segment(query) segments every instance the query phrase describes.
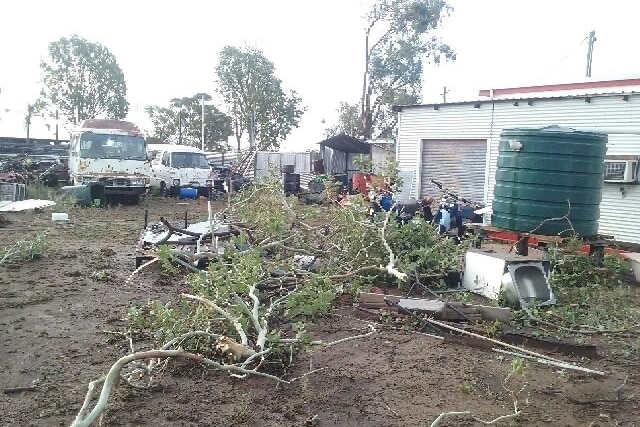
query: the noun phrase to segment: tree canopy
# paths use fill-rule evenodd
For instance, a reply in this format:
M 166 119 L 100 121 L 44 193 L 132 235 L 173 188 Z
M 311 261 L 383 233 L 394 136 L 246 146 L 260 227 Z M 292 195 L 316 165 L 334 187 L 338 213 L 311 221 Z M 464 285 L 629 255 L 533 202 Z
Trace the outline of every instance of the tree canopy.
M 291 131 L 298 126 L 300 119 L 304 112 L 301 99 L 295 91 L 285 91 L 282 86 L 282 82 L 275 74 L 275 66 L 260 50 L 250 47 L 240 48 L 226 45 L 221 51 L 216 69 L 219 90 L 234 120 L 235 132 L 239 147 L 241 138 L 246 131 L 250 140 L 260 150 L 275 150 Z
M 180 143 L 197 147 L 201 147 L 202 121 L 202 112 L 201 101 L 203 97 L 207 101 L 211 101 L 212 97 L 205 93 L 198 93 L 191 97 L 173 98 L 167 107 L 155 106 L 148 106 L 144 109 L 149 116 L 154 128 L 153 136 L 170 143 Z M 205 104 L 205 150 L 210 151 L 226 151 L 230 148 L 227 143 L 227 138 L 233 134 L 231 125 L 233 120 L 214 106 Z
M 395 115 L 390 109 L 394 105 L 418 103 L 421 99 L 424 60 L 439 63 L 442 59 L 455 60 L 455 52 L 437 37 L 429 34 L 439 27 L 443 19 L 453 9 L 443 0 L 377 0 L 366 17 L 367 25 L 365 32 L 365 62 L 361 104 L 361 117 L 363 124 L 363 137 L 368 139 L 374 136 L 385 137 L 391 136 L 396 123 Z
M 123 72 L 119 66 L 114 55 L 103 45 L 88 41 L 76 35 L 71 35 L 50 43 L 47 59 L 41 62 L 43 88 L 41 93 L 43 102 L 48 106 L 57 108 L 61 115 L 73 122 L 103 116 L 114 119 L 123 119 L 127 114 L 129 105 L 126 99 L 127 89 Z
M 325 136 L 328 138 L 341 134 L 345 134 L 354 137 L 361 137 L 363 133 L 363 129 L 362 127 L 363 123 L 360 117 L 360 105 L 357 103 L 351 104 L 347 102 L 341 102 L 339 107 L 336 111 L 338 112 L 338 118 L 336 124 L 325 129 Z

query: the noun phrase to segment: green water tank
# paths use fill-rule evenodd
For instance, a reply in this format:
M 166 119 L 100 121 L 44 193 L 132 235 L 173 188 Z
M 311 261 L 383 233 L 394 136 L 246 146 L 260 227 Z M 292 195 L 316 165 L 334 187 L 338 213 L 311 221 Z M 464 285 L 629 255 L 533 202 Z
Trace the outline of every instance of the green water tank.
M 582 237 L 596 236 L 598 228 L 599 208 L 603 184 L 604 162 L 606 151 L 607 135 L 553 126 L 534 129 L 505 129 L 500 137 L 491 221 L 492 225 L 505 229 L 545 235 L 556 235 L 572 228 Z M 570 204 L 569 222 L 565 220 L 542 221 L 552 218 L 564 217 L 569 210 Z

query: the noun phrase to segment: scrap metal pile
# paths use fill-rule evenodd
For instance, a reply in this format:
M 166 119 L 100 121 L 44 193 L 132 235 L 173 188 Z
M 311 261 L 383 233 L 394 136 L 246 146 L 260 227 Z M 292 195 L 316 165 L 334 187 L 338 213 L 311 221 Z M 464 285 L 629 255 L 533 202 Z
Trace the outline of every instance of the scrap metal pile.
M 67 182 L 69 178 L 68 170 L 66 164 L 58 156 L 41 156 L 20 155 L 16 156 L 6 156 L 0 159 L 0 182 L 21 183 L 32 182 L 39 179 L 44 185 L 53 186 L 63 182 Z
M 161 217 L 159 222 L 149 224 L 142 230 L 138 245 L 138 252 L 142 255 L 136 256 L 136 267 L 140 266 L 142 262 L 153 258 L 154 254 L 160 246 L 167 245 L 171 250 L 171 254 L 194 268 L 206 268 L 209 258 L 215 255 L 223 255 L 226 247 L 230 245 L 230 237 L 239 235 L 240 231 L 227 224 L 217 221 L 208 221 L 196 222 L 188 226 L 185 213 L 185 220 L 183 226 L 169 223 L 165 218 Z

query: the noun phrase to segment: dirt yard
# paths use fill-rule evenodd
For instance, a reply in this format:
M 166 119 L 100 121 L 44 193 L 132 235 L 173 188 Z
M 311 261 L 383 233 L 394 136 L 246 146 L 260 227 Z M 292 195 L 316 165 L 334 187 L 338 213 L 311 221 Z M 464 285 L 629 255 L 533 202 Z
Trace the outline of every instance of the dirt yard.
M 149 199 L 139 206 L 128 206 L 105 209 L 69 209 L 70 223 L 57 225 L 51 224 L 51 211 L 12 213 L 7 216 L 11 223 L 0 229 L 0 247 L 50 228 L 50 247 L 43 258 L 0 271 L 0 426 L 65 426 L 71 423 L 82 403 L 89 381 L 104 375 L 115 360 L 129 353 L 129 344 L 115 332 L 124 332 L 127 309 L 132 303 L 144 303 L 149 299 L 173 299 L 187 286 L 179 281 L 160 280 L 158 271 L 150 271 L 136 278 L 128 287 L 124 282 L 134 269 L 135 244 L 143 224 L 143 209 L 148 209 L 151 222 L 163 216 L 175 221 L 183 218 L 186 209 L 191 220 L 206 215 L 206 202 L 193 201 L 183 205 L 175 200 Z M 307 372 L 312 358 L 314 368 L 327 368 L 283 388 L 264 378 L 239 379 L 189 363 L 170 362 L 156 389 L 140 390 L 121 385 L 111 399 L 102 426 L 381 426 L 428 426 L 442 411 L 469 411 L 486 421 L 513 411 L 512 400 L 502 383 L 511 370 L 511 359 L 496 353 L 449 343 L 423 335 L 380 328 L 379 333 L 368 339 L 322 349 L 300 357 L 290 377 Z M 597 377 L 528 362 L 524 380 L 508 381 L 507 386 L 514 391 L 529 383 L 520 397 L 521 417 L 511 425 L 536 426 L 640 426 L 640 362 L 636 353 L 612 352 L 603 344 L 599 359 L 572 360 L 580 365 L 607 372 L 605 377 Z M 319 322 L 311 329 L 317 338 L 333 340 L 367 331 L 367 323 L 358 309 L 342 305 L 331 318 Z M 441 425 L 456 426 L 478 425 L 467 419 L 451 419 Z M 617 395 L 616 390 L 628 374 L 627 382 Z M 12 389 L 32 386 L 29 390 L 17 391 Z

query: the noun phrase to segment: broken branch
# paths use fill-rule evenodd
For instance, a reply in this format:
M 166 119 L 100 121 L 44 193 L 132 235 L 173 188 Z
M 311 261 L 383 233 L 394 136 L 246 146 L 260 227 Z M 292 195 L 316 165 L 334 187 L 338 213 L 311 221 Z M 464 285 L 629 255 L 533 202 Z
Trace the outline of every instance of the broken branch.
M 526 359 L 530 360 L 535 361 L 542 364 L 549 365 L 561 368 L 566 369 L 588 373 L 603 376 L 607 374 L 601 371 L 593 370 L 574 365 L 570 363 L 556 361 L 527 355 L 516 352 L 512 352 L 501 349 L 495 348 L 494 347 L 493 351 L 504 354 L 512 356 Z
M 527 308 L 523 308 L 529 317 L 531 319 L 543 325 L 555 328 L 566 332 L 578 334 L 607 334 L 630 333 L 640 333 L 640 329 L 639 331 L 634 330 L 640 328 L 640 324 L 634 325 L 627 328 L 613 329 L 602 329 L 584 330 L 568 328 L 545 320 L 540 318 L 536 316 Z
M 248 374 L 265 377 L 280 383 L 287 383 L 289 382 L 272 375 L 248 369 L 234 365 L 223 365 L 219 363 L 200 355 L 180 350 L 152 350 L 128 355 L 121 358 L 113 364 L 106 376 L 94 381 L 90 382 L 88 391 L 83 404 L 74 421 L 70 427 L 89 427 L 105 409 L 112 390 L 116 382 L 120 377 L 120 373 L 123 367 L 127 364 L 134 361 L 144 359 L 162 359 L 172 357 L 181 357 L 193 360 L 216 369 L 233 373 L 244 374 Z M 103 384 L 97 403 L 87 415 L 88 407 L 94 394 L 95 389 L 99 384 Z
M 389 263 L 384 267 L 387 273 L 395 277 L 402 282 L 407 280 L 407 274 L 401 272 L 395 268 L 395 256 L 392 250 L 385 237 L 385 231 L 389 221 L 393 209 L 389 209 L 389 210 L 386 214 L 384 222 L 382 227 L 379 231 L 382 242 L 385 248 L 389 254 Z
M 243 328 L 238 318 L 233 316 L 225 310 L 220 307 L 212 301 L 206 298 L 196 295 L 186 294 L 182 293 L 181 297 L 189 299 L 198 301 L 203 304 L 208 306 L 216 312 L 221 315 L 233 325 L 240 339 L 242 345 L 246 347 L 248 346 L 248 339 L 246 333 Z
M 436 427 L 441 425 L 445 418 L 456 417 L 461 417 L 470 418 L 484 425 L 492 425 L 496 424 L 501 421 L 514 418 L 519 416 L 521 412 L 516 409 L 514 413 L 506 415 L 500 416 L 492 420 L 488 421 L 483 420 L 473 415 L 470 411 L 450 412 L 446 412 L 441 414 L 435 419 L 431 425 L 431 427 Z

